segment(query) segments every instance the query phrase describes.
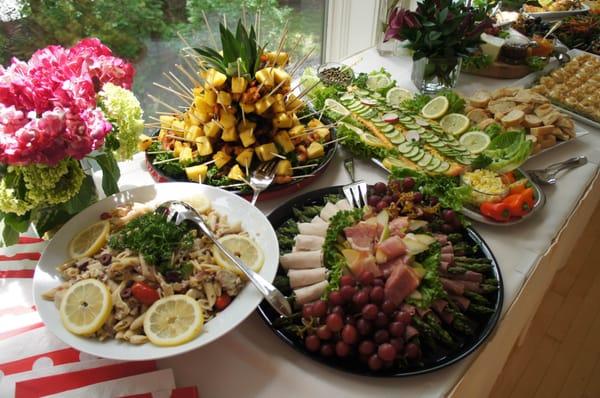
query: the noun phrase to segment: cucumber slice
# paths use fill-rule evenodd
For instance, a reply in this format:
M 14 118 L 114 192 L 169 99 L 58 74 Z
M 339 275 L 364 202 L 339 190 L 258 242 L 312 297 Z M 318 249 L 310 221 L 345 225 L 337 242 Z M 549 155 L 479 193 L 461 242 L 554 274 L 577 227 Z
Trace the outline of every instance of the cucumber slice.
M 372 98 L 378 98 L 376 99 L 383 98 L 383 96 L 379 93 L 377 92 L 374 92 L 370 94 Z
M 412 160 L 421 150 L 418 146 L 413 146 L 411 150 L 408 152 L 404 154 L 404 156 Z
M 418 153 L 414 155 L 411 159 L 413 162 L 417 162 L 421 160 L 426 154 L 427 153 L 423 150 L 419 148 L 419 149 Z
M 432 159 L 426 168 L 427 170 L 432 171 L 436 171 L 442 162 L 439 158 L 433 157 Z
M 432 147 L 437 148 L 441 148 L 446 146 L 446 144 L 442 141 L 436 141 L 438 142 L 433 142 L 429 143 Z
M 362 106 L 361 104 L 352 102 L 349 106 L 348 104 L 347 108 L 350 110 L 354 112 L 361 108 Z
M 435 172 L 439 173 L 443 173 L 447 171 L 450 167 L 450 164 L 444 161 L 442 161 L 440 165 L 436 168 Z
M 395 138 L 403 134 L 399 131 L 394 129 L 394 131 L 388 132 L 384 132 L 384 135 L 386 135 L 386 137 L 391 138 L 389 139 Z
M 440 140 L 440 138 L 432 134 L 431 134 L 428 139 L 426 136 L 426 139 L 428 143 L 432 143 L 439 142 Z
M 403 142 L 397 147 L 400 153 L 405 154 L 411 151 L 414 147 L 411 143 L 404 141 L 406 142 Z
M 381 127 L 382 132 L 387 133 L 391 133 L 397 130 L 391 125 L 387 124 L 386 126 Z
M 399 120 L 404 123 L 412 123 L 413 121 L 414 120 L 410 117 L 406 116 L 402 117 Z
M 399 134 L 395 137 L 394 138 L 390 138 L 390 141 L 394 144 L 402 144 L 406 142 L 406 139 L 403 134 L 399 132 Z
M 359 96 L 369 96 L 370 94 L 370 92 L 366 90 L 362 89 L 359 89 L 355 91 L 355 94 Z
M 429 153 L 425 152 L 423 157 L 417 162 L 418 166 L 423 167 L 427 167 L 433 158 L 433 156 Z

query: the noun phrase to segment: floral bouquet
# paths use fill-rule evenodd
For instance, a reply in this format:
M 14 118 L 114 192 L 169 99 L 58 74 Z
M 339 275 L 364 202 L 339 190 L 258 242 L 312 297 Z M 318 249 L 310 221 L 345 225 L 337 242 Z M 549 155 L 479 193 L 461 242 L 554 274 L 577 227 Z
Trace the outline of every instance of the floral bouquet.
M 16 243 L 20 232 L 24 232 L 33 224 L 38 234 L 42 235 L 55 229 L 98 199 L 93 179 L 86 171 L 96 163 L 102 171 L 102 189 L 107 196 L 118 191 L 119 170 L 117 160 L 130 158 L 137 149 L 137 139 L 143 129 L 142 110 L 138 101 L 130 90 L 135 71 L 132 65 L 117 57 L 96 38 L 83 39 L 70 49 L 52 45 L 34 53 L 28 63 L 13 58 L 10 66 L 0 69 L 0 246 Z

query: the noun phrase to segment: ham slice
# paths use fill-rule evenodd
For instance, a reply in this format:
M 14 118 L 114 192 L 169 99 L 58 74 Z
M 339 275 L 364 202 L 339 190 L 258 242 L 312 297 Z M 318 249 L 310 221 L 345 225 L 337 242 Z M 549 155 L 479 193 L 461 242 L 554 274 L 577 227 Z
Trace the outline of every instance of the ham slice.
M 318 268 L 308 269 L 292 269 L 288 270 L 287 276 L 288 276 L 291 288 L 295 289 L 299 287 L 307 286 L 313 284 L 326 280 L 327 274 L 327 269 L 323 267 Z
M 447 311 L 442 311 L 444 312 L 439 313 L 440 318 L 447 324 L 451 325 L 452 324 L 454 315 L 451 313 Z
M 400 257 L 383 264 L 380 264 L 379 267 L 384 276 L 385 277 L 389 277 L 389 276 L 395 268 L 406 264 L 403 258 L 401 257 Z
M 388 228 L 389 226 L 390 234 L 393 235 L 403 237 L 405 234 L 409 226 L 409 222 L 408 217 L 397 217 L 390 222 Z
M 324 237 L 326 236 L 327 231 L 329 224 L 324 222 L 322 223 L 298 223 L 298 227 L 300 234 L 306 235 L 310 235 Z
M 339 210 L 344 211 L 348 211 L 354 209 L 346 199 L 342 199 L 336 203 L 336 206 Z
M 343 249 L 342 252 L 344 256 L 349 267 L 353 274 L 357 276 L 364 271 L 368 271 L 372 272 L 375 277 L 381 276 L 382 272 L 376 263 L 375 257 L 369 252 L 363 251 L 359 251 L 352 249 Z
M 304 251 L 294 252 L 288 253 L 280 257 L 280 262 L 281 266 L 285 269 L 299 269 L 318 268 L 322 266 L 322 253 L 321 249 L 316 251 Z
M 315 284 L 300 288 L 294 290 L 295 296 L 295 300 L 297 304 L 302 305 L 316 300 L 320 298 L 323 294 L 325 290 L 328 285 L 328 281 L 322 281 Z
M 448 304 L 447 300 L 439 299 L 434 301 L 433 300 L 431 307 L 437 312 L 435 313 L 441 314 L 447 306 Z
M 445 261 L 441 261 L 440 264 L 440 268 L 439 268 L 442 272 L 446 273 L 448 269 L 449 265 L 449 263 Z
M 382 264 L 394 259 L 406 253 L 407 249 L 405 244 L 399 236 L 392 236 L 377 245 L 376 256 L 377 263 Z
M 481 283 L 483 279 L 483 275 L 481 273 L 468 270 L 470 271 L 467 271 L 463 274 L 458 274 L 452 275 L 452 279 L 464 281 L 467 281 Z M 475 288 L 477 289 L 480 287 L 478 286 Z
M 357 224 L 353 226 L 345 228 L 344 231 L 346 238 L 350 244 L 353 249 L 363 251 L 371 251 L 373 247 L 373 244 L 377 236 L 377 224 L 369 223 L 362 221 Z
M 446 245 L 448 243 L 448 239 L 447 235 L 441 234 L 434 234 L 434 236 L 442 246 Z
M 401 264 L 393 269 L 385 284 L 384 291 L 385 298 L 391 300 L 396 305 L 400 305 L 404 300 L 407 297 L 416 290 L 420 283 L 420 278 L 413 269 L 403 264 Z
M 467 310 L 470 304 L 470 300 L 467 297 L 454 295 L 450 295 L 449 297 L 454 301 L 459 308 L 463 312 Z
M 294 251 L 312 251 L 321 249 L 324 243 L 324 237 L 317 236 L 300 234 L 295 237 Z
M 467 291 L 471 291 L 479 293 L 481 292 L 480 284 L 479 282 L 462 280 L 455 280 L 454 282 L 460 283 L 463 287 L 463 289 Z
M 324 221 L 328 222 L 330 218 L 334 216 L 339 210 L 335 205 L 329 202 L 327 202 L 325 206 L 321 209 L 320 216 Z
M 440 279 L 442 283 L 444 289 L 449 293 L 457 295 L 463 295 L 465 290 L 464 285 L 461 284 L 460 281 L 457 281 L 442 277 Z

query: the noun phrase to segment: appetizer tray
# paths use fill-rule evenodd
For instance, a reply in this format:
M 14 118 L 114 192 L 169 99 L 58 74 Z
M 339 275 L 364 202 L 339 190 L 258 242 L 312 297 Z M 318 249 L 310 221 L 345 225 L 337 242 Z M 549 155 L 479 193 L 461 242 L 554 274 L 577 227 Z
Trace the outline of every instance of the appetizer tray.
M 523 14 L 528 15 L 532 17 L 538 17 L 544 20 L 552 21 L 562 19 L 570 16 L 588 13 L 590 9 L 587 4 L 582 4 L 581 8 L 572 10 L 562 11 L 535 12 L 523 12 Z
M 503 285 L 499 266 L 492 252 L 480 235 L 473 228 L 467 228 L 464 233 L 465 237 L 473 247 L 477 247 L 479 257 L 488 259 L 491 266 L 491 275 L 498 280 L 498 289 L 488 297 L 490 307 L 494 309 L 488 318 L 479 318 L 476 329 L 471 338 L 463 335 L 454 336 L 459 343 L 453 350 L 439 346 L 437 353 L 425 349 L 419 363 L 400 368 L 391 367 L 374 372 L 365 367 L 355 355 L 342 359 L 333 356 L 327 358 L 308 350 L 301 338 L 285 329 L 282 325 L 282 319 L 264 300 L 256 310 L 268 327 L 283 341 L 298 352 L 324 365 L 341 371 L 365 376 L 391 378 L 412 376 L 436 371 L 463 359 L 478 348 L 491 334 L 500 316 L 503 302 Z M 295 208 L 306 206 L 323 206 L 327 196 L 332 195 L 342 195 L 342 186 L 335 186 L 317 190 L 300 195 L 279 206 L 268 217 L 275 230 L 294 217 Z M 280 264 L 278 273 L 284 276 L 284 271 Z
M 527 87 L 530 88 L 536 84 L 541 78 L 548 75 L 553 71 L 563 66 L 558 63 L 559 62 L 553 61 L 542 71 L 532 73 L 515 82 L 515 86 Z M 577 120 L 597 128 L 600 128 L 600 122 L 594 120 L 581 113 L 571 109 L 561 102 L 551 100 L 553 104 L 561 109 L 566 114 Z M 589 53 L 576 49 L 571 49 L 566 53 L 572 58 Z M 596 57 L 598 55 L 590 54 Z

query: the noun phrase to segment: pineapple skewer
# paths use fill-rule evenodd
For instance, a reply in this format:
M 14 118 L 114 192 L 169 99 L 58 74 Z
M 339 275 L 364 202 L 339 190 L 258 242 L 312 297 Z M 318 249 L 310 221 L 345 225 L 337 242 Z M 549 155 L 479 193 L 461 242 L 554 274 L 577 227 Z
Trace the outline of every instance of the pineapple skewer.
M 179 85 L 192 95 L 193 95 L 193 90 L 191 89 L 180 80 L 175 74 L 170 71 L 167 73 L 172 76 L 173 79 L 179 83 Z
M 157 98 L 150 94 L 148 94 L 148 97 L 154 101 L 172 110 L 178 114 L 182 114 L 181 113 L 179 110 L 172 106 Z
M 193 95 L 193 93 L 188 87 L 184 85 L 184 86 L 181 85 L 168 74 L 164 72 L 163 71 L 163 75 L 175 86 L 180 89 L 183 89 L 183 93 L 184 92 L 190 95 Z
M 180 64 L 175 64 L 175 67 L 183 73 L 190 81 L 195 87 L 199 87 L 201 86 L 201 82 L 196 79 Z
M 153 86 L 154 85 L 165 90 L 170 92 L 174 94 L 183 101 L 188 102 L 185 100 L 192 100 L 193 102 L 193 97 L 190 96 L 173 89 L 173 88 L 165 86 L 155 82 L 153 82 Z

